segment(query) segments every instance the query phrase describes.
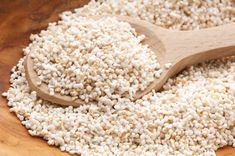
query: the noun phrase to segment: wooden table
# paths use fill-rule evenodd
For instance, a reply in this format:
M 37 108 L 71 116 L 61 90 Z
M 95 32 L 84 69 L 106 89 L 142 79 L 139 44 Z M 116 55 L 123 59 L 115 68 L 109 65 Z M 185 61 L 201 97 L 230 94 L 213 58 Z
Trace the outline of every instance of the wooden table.
M 58 13 L 59 13 L 65 10 L 70 10 L 74 8 L 81 7 L 89 1 L 87 0 L 1 0 L 0 3 L 0 94 L 5 91 L 9 88 L 9 82 L 10 70 L 18 61 L 22 56 L 22 48 L 26 46 L 29 42 L 29 35 L 32 33 L 37 33 L 42 29 L 46 27 L 48 22 L 55 21 L 58 19 Z M 14 113 L 10 113 L 8 108 L 6 99 L 0 96 L 0 156 L 69 156 L 69 153 L 61 152 L 58 148 L 49 146 L 43 139 L 36 137 L 31 137 L 28 133 L 26 129 L 17 118 Z M 228 147 L 221 149 L 217 152 L 217 156 L 235 156 L 235 149 Z

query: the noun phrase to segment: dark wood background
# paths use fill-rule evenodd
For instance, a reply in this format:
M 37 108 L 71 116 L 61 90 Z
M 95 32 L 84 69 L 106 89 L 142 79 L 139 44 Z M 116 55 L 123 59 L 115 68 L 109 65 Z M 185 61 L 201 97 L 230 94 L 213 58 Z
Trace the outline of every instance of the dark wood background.
M 29 42 L 29 35 L 32 33 L 36 33 L 43 29 L 47 27 L 48 22 L 55 21 L 58 19 L 58 14 L 66 10 L 70 10 L 74 8 L 80 7 L 89 2 L 86 0 L 0 0 L 0 94 L 5 91 L 9 88 L 9 82 L 10 70 L 13 66 L 17 64 L 18 60 L 22 57 L 22 50 Z M 69 154 L 60 151 L 58 148 L 49 146 L 46 142 L 40 138 L 36 137 L 31 137 L 28 133 L 26 129 L 20 122 L 17 118 L 14 113 L 10 113 L 8 108 L 6 99 L 0 96 L 0 156 L 69 156 Z M 227 147 L 218 151 L 217 154 L 219 156 L 235 156 L 235 149 Z

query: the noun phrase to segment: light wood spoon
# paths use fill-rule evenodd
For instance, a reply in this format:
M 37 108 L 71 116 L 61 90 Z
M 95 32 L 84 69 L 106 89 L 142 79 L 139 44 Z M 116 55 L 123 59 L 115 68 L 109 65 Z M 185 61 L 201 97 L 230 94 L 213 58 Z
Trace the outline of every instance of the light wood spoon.
M 206 29 L 190 31 L 182 31 L 170 30 L 158 27 L 148 22 L 140 20 L 135 19 L 130 17 L 118 16 L 117 20 L 129 22 L 131 26 L 135 29 L 138 34 L 144 34 L 146 38 L 143 43 L 150 45 L 149 46 L 156 54 L 163 70 L 163 72 L 158 80 L 157 79 L 148 86 L 147 89 L 142 92 L 138 92 L 135 97 L 136 100 L 149 92 L 154 89 L 157 90 L 161 89 L 167 79 L 173 76 L 179 72 L 186 67 L 195 64 L 202 62 L 206 60 L 214 59 L 223 57 L 228 56 L 235 55 L 235 25 L 234 23 L 216 27 Z M 49 95 L 48 89 L 46 84 L 36 85 L 39 79 L 36 73 L 33 69 L 33 61 L 31 58 L 29 53 L 26 58 L 25 64 L 26 76 L 29 85 L 32 90 L 36 91 L 38 96 L 46 100 L 56 104 L 78 106 L 85 103 L 81 99 L 74 100 L 69 96 L 63 96 L 59 94 Z M 167 63 L 171 63 L 172 65 L 168 70 L 163 66 Z

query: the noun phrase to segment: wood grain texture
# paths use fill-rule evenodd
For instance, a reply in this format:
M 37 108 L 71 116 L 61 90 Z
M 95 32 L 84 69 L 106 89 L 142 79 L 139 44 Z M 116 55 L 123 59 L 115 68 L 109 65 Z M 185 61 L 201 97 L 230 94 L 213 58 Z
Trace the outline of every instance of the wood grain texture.
M 0 94 L 5 91 L 9 88 L 9 82 L 10 70 L 18 61 L 22 56 L 22 48 L 26 46 L 29 42 L 29 35 L 32 33 L 36 33 L 47 26 L 47 23 L 58 19 L 58 13 L 63 11 L 82 6 L 88 2 L 87 0 L 1 0 L 0 3 Z M 60 151 L 58 148 L 49 146 L 47 144 L 43 139 L 35 137 L 30 136 L 25 128 L 20 122 L 17 118 L 14 113 L 10 113 L 5 98 L 0 97 L 0 156 L 65 156 L 69 156 L 69 154 Z M 235 149 L 230 147 L 225 147 L 227 148 L 220 149 L 217 153 L 218 156 L 235 156 Z

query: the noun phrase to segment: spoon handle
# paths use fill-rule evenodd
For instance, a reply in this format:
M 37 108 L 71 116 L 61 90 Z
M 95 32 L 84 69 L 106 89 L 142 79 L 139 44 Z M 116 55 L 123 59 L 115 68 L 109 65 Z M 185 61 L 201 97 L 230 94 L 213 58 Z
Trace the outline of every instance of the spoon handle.
M 184 31 L 172 32 L 174 31 L 169 32 L 168 38 L 164 38 L 166 43 L 167 43 L 166 48 L 166 60 L 170 62 L 178 62 L 182 63 L 186 66 L 202 62 L 202 61 L 219 58 L 227 56 L 235 55 L 235 23 L 231 23 L 233 24 L 228 24 L 221 26 L 206 29 L 191 31 Z

